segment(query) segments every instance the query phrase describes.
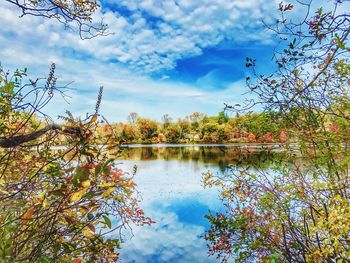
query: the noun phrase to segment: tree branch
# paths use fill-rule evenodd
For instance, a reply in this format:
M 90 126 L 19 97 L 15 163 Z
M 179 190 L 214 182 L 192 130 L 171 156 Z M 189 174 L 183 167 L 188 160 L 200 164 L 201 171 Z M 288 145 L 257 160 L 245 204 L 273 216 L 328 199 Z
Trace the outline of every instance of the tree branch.
M 66 134 L 73 134 L 77 135 L 81 134 L 81 128 L 72 126 L 66 127 L 56 124 L 51 124 L 37 131 L 27 134 L 20 135 L 14 136 L 10 138 L 2 137 L 0 137 L 0 147 L 5 148 L 9 148 L 18 146 L 24 143 L 32 141 L 42 136 L 49 131 L 61 131 Z

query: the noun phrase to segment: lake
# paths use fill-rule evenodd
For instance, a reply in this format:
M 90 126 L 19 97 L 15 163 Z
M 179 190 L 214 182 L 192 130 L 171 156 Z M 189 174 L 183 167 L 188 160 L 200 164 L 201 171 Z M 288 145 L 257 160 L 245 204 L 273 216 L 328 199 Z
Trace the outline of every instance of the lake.
M 216 212 L 223 210 L 223 206 L 219 196 L 219 189 L 211 188 L 203 188 L 202 181 L 202 173 L 209 171 L 216 173 L 226 173 L 230 171 L 230 165 L 237 166 L 251 165 L 268 159 L 265 151 L 255 148 L 230 145 L 176 145 L 150 145 L 146 146 L 132 145 L 124 153 L 118 166 L 127 171 L 132 171 L 133 167 L 137 165 L 137 172 L 135 178 L 138 190 L 142 199 L 140 206 L 144 209 L 146 215 L 152 218 L 157 223 L 150 226 L 139 227 L 131 225 L 133 236 L 128 230 L 124 236 L 121 252 L 121 262 L 194 262 L 219 262 L 215 257 L 208 257 L 206 242 L 203 237 L 205 231 L 209 229 L 209 223 L 204 217 L 209 211 Z

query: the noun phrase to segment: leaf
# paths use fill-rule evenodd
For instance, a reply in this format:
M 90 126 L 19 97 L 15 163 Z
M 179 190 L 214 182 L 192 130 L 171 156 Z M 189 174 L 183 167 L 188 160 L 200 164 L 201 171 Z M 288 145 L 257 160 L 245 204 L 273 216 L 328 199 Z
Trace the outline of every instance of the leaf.
M 89 122 L 89 124 L 96 122 L 97 118 L 97 114 L 94 114 Z
M 102 168 L 101 168 L 104 173 L 108 173 L 111 171 L 108 169 L 106 169 L 108 166 L 113 164 L 114 160 L 115 159 L 110 159 L 106 161 L 102 166 Z
M 34 206 L 33 206 L 30 208 L 23 214 L 22 219 L 24 220 L 28 220 L 32 219 L 35 207 L 34 209 Z
M 111 229 L 112 226 L 111 221 L 108 216 L 104 215 L 103 216 L 104 220 L 106 225 Z
M 96 232 L 96 230 L 94 226 L 90 224 L 86 226 L 93 232 Z
M 41 256 L 40 261 L 40 263 L 50 263 L 51 262 L 50 259 L 45 256 Z
M 269 258 L 269 263 L 276 263 L 277 262 L 279 257 L 278 256 L 277 254 L 272 254 Z
M 61 196 L 64 196 L 64 189 L 58 189 L 56 190 L 51 191 L 50 190 L 49 195 Z
M 1 189 L 0 188 L 0 193 L 5 194 L 5 195 L 9 194 L 9 192 L 5 190 Z
M 99 164 L 95 166 L 95 176 L 96 176 L 101 172 L 102 166 Z
M 71 203 L 76 202 L 80 200 L 87 190 L 87 188 L 85 188 L 81 189 L 82 190 L 76 192 L 71 195 L 70 200 Z
M 75 186 L 77 186 L 82 182 L 89 179 L 89 174 L 90 176 L 89 169 L 85 167 L 79 167 L 76 169 L 76 173 L 73 178 L 72 181 Z
M 105 198 L 109 196 L 112 192 L 116 190 L 116 187 L 112 187 L 108 188 L 105 192 L 103 192 L 101 196 Z
M 105 182 L 100 184 L 99 183 L 98 187 L 105 188 L 110 187 L 114 187 L 115 185 L 115 183 L 113 182 Z
M 85 231 L 82 232 L 83 236 L 89 239 L 95 238 L 94 237 L 94 235 L 90 232 L 85 230 Z
M 81 185 L 85 188 L 89 187 L 91 185 L 90 180 L 86 180 L 82 182 Z

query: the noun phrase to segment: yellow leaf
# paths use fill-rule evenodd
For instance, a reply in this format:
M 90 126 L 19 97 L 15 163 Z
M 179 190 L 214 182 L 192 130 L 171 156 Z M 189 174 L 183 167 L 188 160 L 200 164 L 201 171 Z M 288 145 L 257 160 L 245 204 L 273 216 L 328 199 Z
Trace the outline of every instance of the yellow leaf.
M 0 193 L 5 194 L 5 195 L 9 194 L 9 192 L 5 190 L 1 189 L 0 188 Z
M 88 211 L 88 209 L 84 207 L 79 207 L 79 210 L 82 215 L 85 215 Z
M 85 188 L 89 187 L 91 185 L 90 180 L 86 180 L 82 182 L 81 185 Z
M 28 220 L 32 219 L 34 211 L 34 206 L 30 208 L 23 214 L 22 219 L 24 220 Z
M 48 203 L 46 199 L 42 202 L 42 207 L 45 208 L 49 207 L 48 206 Z
M 83 231 L 82 233 L 84 237 L 91 239 L 95 236 L 90 232 L 88 231 Z
M 105 192 L 103 192 L 101 196 L 105 198 L 109 196 L 112 192 L 116 190 L 116 187 L 112 187 L 108 188 Z
M 113 182 L 105 183 L 107 182 L 103 183 L 102 183 L 97 186 L 103 188 L 109 187 L 111 187 L 115 186 L 115 183 Z
M 94 123 L 92 122 L 96 122 L 97 118 L 97 115 L 96 114 L 94 115 L 93 116 L 89 122 L 89 124 Z
M 96 230 L 94 226 L 92 225 L 87 225 L 87 226 L 92 232 L 96 232 Z
M 76 202 L 80 200 L 87 190 L 87 188 L 84 188 L 72 194 L 70 198 L 70 202 Z

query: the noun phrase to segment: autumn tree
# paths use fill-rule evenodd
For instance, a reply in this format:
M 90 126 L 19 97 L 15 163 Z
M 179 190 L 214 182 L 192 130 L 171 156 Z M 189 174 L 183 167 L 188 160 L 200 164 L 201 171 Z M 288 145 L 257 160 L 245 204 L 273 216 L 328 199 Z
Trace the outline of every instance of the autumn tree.
M 350 79 L 349 42 L 350 25 L 349 6 L 347 1 L 335 1 L 316 10 L 312 10 L 312 3 L 301 3 L 306 10 L 304 19 L 298 22 L 293 22 L 288 15 L 294 8 L 292 4 L 279 4 L 281 16 L 275 25 L 270 26 L 284 42 L 284 46 L 276 50 L 275 59 L 278 71 L 265 77 L 255 71 L 255 59 L 247 59 L 247 67 L 252 70 L 252 75 L 246 79 L 251 91 L 259 98 L 255 102 L 279 114 L 286 122 L 298 143 L 288 147 L 284 157 L 267 170 L 256 167 L 241 169 L 234 167 L 232 173 L 220 177 L 210 174 L 205 175 L 206 185 L 220 185 L 222 189 L 222 196 L 227 212 L 208 215 L 211 227 L 205 238 L 210 242 L 210 253 L 218 255 L 224 261 L 232 258 L 237 262 L 347 262 L 349 258 L 350 215 L 349 140 L 350 101 L 349 92 Z M 289 130 L 283 131 L 285 139 Z
M 167 128 L 164 134 L 166 138 L 167 142 L 172 143 L 179 143 L 181 136 L 181 132 L 180 127 L 176 124 L 170 124 Z
M 138 118 L 136 124 L 139 134 L 140 132 L 141 139 L 145 142 L 151 142 L 152 138 L 157 135 L 157 133 L 158 127 L 156 122 L 155 121 L 144 118 Z
M 12 74 L 0 66 L 0 216 L 0 262 L 80 262 L 84 259 L 91 262 L 109 262 L 117 260 L 121 240 L 119 234 L 111 236 L 130 222 L 142 225 L 152 223 L 150 219 L 145 217 L 134 194 L 135 186 L 131 175 L 114 166 L 114 161 L 118 154 L 118 149 L 113 134 L 102 137 L 96 132 L 99 126 L 99 109 L 103 92 L 101 87 L 94 112 L 87 115 L 85 119 L 74 118 L 71 113 L 61 117 L 62 124 L 52 123 L 51 119 L 42 113 L 44 108 L 51 100 L 54 95 L 64 95 L 64 88 L 59 88 L 55 74 L 55 66 L 53 63 L 48 78 L 25 82 L 26 70 L 18 70 Z
M 113 128 L 99 113 L 103 92 L 101 87 L 98 95 L 95 110 L 84 118 L 76 118 L 69 112 L 57 123 L 44 113 L 44 108 L 55 95 L 65 96 L 65 87 L 58 87 L 55 72 L 55 64 L 52 65 L 47 79 L 26 80 L 27 70 L 18 70 L 12 73 L 0 66 L 0 237 L 0 262 L 114 262 L 118 260 L 118 251 L 121 243 L 120 230 L 131 222 L 141 225 L 153 223 L 138 206 L 132 174 L 125 173 L 114 164 L 119 152 L 117 142 L 119 138 L 113 133 Z M 89 38 L 106 34 L 106 26 L 103 22 L 97 23 L 92 18 L 99 6 L 96 1 L 64 0 L 53 1 L 49 0 L 4 0 L 22 10 L 22 16 L 31 15 L 54 19 L 73 29 L 78 29 L 81 38 Z M 101 136 L 101 126 L 102 118 L 108 131 Z

